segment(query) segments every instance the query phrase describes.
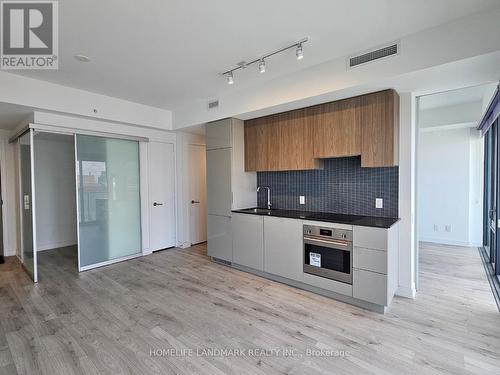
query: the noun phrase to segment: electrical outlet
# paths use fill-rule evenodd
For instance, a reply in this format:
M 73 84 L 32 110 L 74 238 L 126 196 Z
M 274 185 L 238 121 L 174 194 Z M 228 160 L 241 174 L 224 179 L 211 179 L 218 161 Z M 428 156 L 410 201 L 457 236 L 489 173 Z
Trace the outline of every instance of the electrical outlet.
M 300 205 L 305 205 L 305 196 L 301 196 L 300 195 L 299 200 Z
M 434 231 L 437 232 L 439 231 L 439 226 L 436 224 L 434 224 Z
M 378 209 L 382 209 L 383 207 L 383 199 L 381 198 L 376 198 L 375 207 Z
M 448 232 L 452 232 L 452 226 L 450 225 L 446 225 L 445 227 L 445 231 Z

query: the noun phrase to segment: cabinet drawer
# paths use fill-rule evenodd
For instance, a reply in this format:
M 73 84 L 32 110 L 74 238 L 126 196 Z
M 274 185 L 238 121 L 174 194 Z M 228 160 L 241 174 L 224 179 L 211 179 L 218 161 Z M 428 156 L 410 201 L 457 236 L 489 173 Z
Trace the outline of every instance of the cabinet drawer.
M 382 274 L 358 269 L 353 269 L 353 297 L 362 300 L 376 304 L 386 306 L 388 305 L 387 282 L 387 276 Z
M 387 229 L 356 226 L 355 226 L 353 228 L 353 245 L 357 247 L 387 251 L 388 243 L 388 233 Z
M 360 247 L 354 247 L 353 260 L 353 267 L 359 269 L 376 272 L 378 273 L 387 274 L 388 263 L 387 260 L 387 252 L 379 250 L 368 249 Z
M 303 278 L 304 283 L 320 288 L 337 293 L 349 296 L 353 296 L 353 286 L 349 284 L 344 283 L 310 274 L 304 273 Z

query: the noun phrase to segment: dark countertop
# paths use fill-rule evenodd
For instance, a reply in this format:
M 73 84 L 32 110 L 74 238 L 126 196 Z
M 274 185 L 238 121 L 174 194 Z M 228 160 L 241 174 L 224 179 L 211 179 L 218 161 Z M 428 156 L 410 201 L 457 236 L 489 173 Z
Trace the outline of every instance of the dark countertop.
M 401 219 L 398 218 L 375 217 L 365 216 L 349 215 L 330 213 L 300 211 L 276 209 L 269 210 L 261 208 L 249 208 L 247 209 L 233 210 L 232 212 L 238 213 L 277 217 L 326 222 L 362 226 L 388 229 Z

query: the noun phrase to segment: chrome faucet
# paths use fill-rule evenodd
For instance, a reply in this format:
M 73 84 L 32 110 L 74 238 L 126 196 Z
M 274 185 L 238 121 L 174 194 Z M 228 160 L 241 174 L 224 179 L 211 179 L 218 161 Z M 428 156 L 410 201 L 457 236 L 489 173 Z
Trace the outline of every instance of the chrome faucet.
M 269 187 L 258 187 L 257 189 L 257 193 L 262 189 L 267 189 L 267 209 L 270 210 L 272 206 L 271 201 L 271 191 Z

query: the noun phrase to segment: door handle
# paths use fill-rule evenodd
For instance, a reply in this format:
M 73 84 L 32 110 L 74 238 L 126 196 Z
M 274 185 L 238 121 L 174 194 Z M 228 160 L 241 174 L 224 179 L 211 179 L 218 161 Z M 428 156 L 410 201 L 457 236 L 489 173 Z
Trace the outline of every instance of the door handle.
M 163 203 L 154 202 L 153 205 L 153 206 L 157 207 L 155 206 L 163 206 Z
M 194 204 L 198 204 L 201 202 L 199 201 L 192 200 L 191 203 Z

